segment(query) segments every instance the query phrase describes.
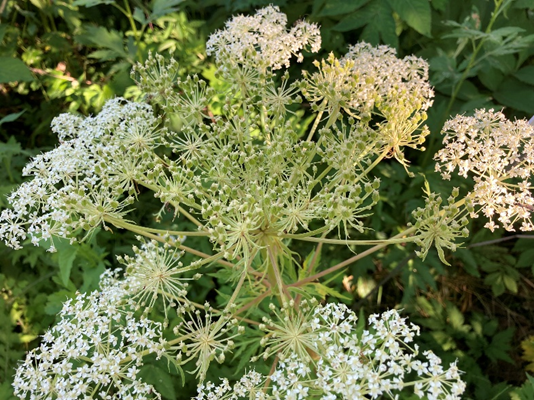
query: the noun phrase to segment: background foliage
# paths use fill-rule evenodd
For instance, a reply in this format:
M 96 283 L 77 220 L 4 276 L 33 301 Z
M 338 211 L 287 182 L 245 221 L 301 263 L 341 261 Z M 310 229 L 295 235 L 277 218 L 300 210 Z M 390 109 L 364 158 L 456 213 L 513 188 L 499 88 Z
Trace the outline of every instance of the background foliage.
M 211 0 L 204 1 L 156 0 L 150 2 L 131 0 L 3 0 L 0 9 L 0 207 L 6 207 L 5 195 L 24 179 L 20 170 L 31 156 L 56 145 L 49 128 L 52 117 L 66 111 L 87 115 L 97 113 L 105 101 L 117 95 L 136 100 L 140 95 L 128 73 L 135 62 L 145 60 L 150 51 L 173 56 L 180 62 L 183 76 L 194 71 L 209 79 L 214 75 L 203 48 L 208 34 L 221 27 L 232 14 L 249 12 L 273 2 L 294 21 L 303 17 L 322 26 L 323 57 L 332 51 L 341 56 L 350 44 L 363 40 L 395 47 L 400 56 L 414 54 L 429 60 L 431 82 L 437 94 L 428 122 L 431 129 L 427 152 L 410 154 L 411 169 L 419 178 L 409 180 L 403 168 L 393 162 L 380 165 L 382 201 L 368 223 L 376 237 L 389 237 L 408 221 L 411 210 L 423 205 L 421 190 L 426 180 L 434 192 L 446 192 L 461 182 L 444 182 L 433 172 L 432 154 L 440 147 L 439 129 L 447 118 L 458 113 L 470 114 L 477 108 L 501 108 L 510 119 L 534 116 L 534 5 L 531 0 L 313 0 L 307 1 Z M 348 267 L 345 273 L 332 278 L 345 302 L 366 314 L 397 307 L 424 329 L 422 344 L 449 362 L 457 358 L 468 385 L 467 399 L 534 399 L 534 379 L 526 373 L 534 371 L 534 236 L 485 231 L 478 222 L 469 227 L 472 233 L 461 250 L 447 257 L 452 266 L 446 268 L 432 252 L 424 262 L 414 257 L 414 246 L 394 246 Z M 131 252 L 132 236 L 101 231 L 82 244 L 59 243 L 55 255 L 30 245 L 17 252 L 0 246 L 0 399 L 10 399 L 13 368 L 27 350 L 39 345 L 39 336 L 53 322 L 62 302 L 78 291 L 94 290 L 103 269 L 117 266 L 114 255 Z M 187 383 L 185 392 L 178 377 L 154 368 L 146 368 L 143 376 L 168 399 L 188 398 L 195 388 Z M 231 292 L 221 275 L 200 279 L 193 292 L 199 299 Z M 140 195 L 143 212 L 134 218 L 149 226 L 157 226 L 154 215 L 159 208 L 149 196 Z M 327 267 L 352 256 L 351 248 L 341 251 L 324 245 L 320 260 Z M 212 367 L 211 376 L 234 376 L 235 372 L 225 365 Z M 210 244 L 190 238 L 187 245 L 209 253 Z M 304 259 L 314 248 L 303 246 L 299 250 Z M 299 68 L 289 71 L 294 78 L 299 77 Z M 312 70 L 309 57 L 302 68 Z M 236 359 L 247 360 L 246 354 L 235 354 Z M 184 221 L 181 230 L 189 228 Z

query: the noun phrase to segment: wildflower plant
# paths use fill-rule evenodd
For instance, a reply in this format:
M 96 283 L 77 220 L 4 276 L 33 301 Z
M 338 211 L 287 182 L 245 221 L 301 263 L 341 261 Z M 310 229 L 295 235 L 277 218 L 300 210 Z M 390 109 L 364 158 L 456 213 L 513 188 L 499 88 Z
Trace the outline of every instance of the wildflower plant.
M 481 111 L 473 117 L 458 117 L 445 125 L 445 148 L 435 156 L 445 179 L 458 167 L 462 176 L 475 172 L 475 189 L 463 198 L 456 188 L 444 206 L 440 196 L 427 190 L 426 207 L 416 209 L 405 230 L 390 239 L 352 240 L 371 231 L 364 222 L 380 199 L 380 181 L 372 172 L 383 159 L 394 158 L 408 170 L 404 147 L 420 150 L 429 131 L 424 122 L 433 97 L 426 61 L 412 56 L 401 59 L 387 46 L 354 45 L 341 59 L 331 54 L 293 83 L 282 69 L 320 47 L 319 27 L 302 21 L 287 29 L 287 17 L 272 5 L 251 16 L 237 16 L 210 37 L 206 49 L 214 56 L 217 73 L 211 84 L 196 76 L 180 78 L 178 62 L 155 55 L 135 67 L 132 75 L 147 96 L 147 103 L 135 103 L 119 98 L 108 101 L 99 115 L 83 118 L 71 115 L 58 116 L 51 125 L 60 142 L 56 148 L 35 158 L 23 171 L 31 178 L 8 197 L 13 207 L 0 214 L 0 238 L 16 250 L 28 241 L 35 245 L 48 240 L 52 252 L 56 237 L 82 241 L 97 229 L 133 231 L 142 243 L 129 255 L 117 257 L 125 274 L 103 275 L 101 291 L 80 295 L 66 302 L 57 324 L 43 338 L 43 345 L 29 353 L 17 371 L 14 387 L 19 398 L 65 399 L 106 398 L 134 399 L 159 398 L 157 390 L 141 380 L 137 373 L 149 355 L 181 372 L 183 367 L 198 380 L 198 399 L 339 399 L 396 398 L 405 391 L 427 399 L 458 399 L 465 389 L 455 362 L 445 367 L 434 353 L 419 350 L 415 341 L 420 331 L 393 310 L 370 317 L 368 326 L 344 305 L 325 301 L 326 285 L 320 279 L 388 245 L 414 243 L 423 259 L 434 245 L 442 262 L 447 263 L 444 249 L 456 250 L 458 238 L 467 236 L 468 216 L 499 214 L 499 221 L 509 230 L 518 219 L 523 221 L 522 229 L 531 229 L 530 163 L 533 132 L 525 122 L 507 122 L 501 114 Z M 212 362 L 225 363 L 232 351 L 240 351 L 252 341 L 264 346 L 249 358 L 255 364 L 234 383 L 205 381 Z M 232 294 L 218 296 L 216 306 L 190 301 L 188 291 L 208 268 L 232 282 Z M 141 191 L 150 191 L 162 204 L 156 219 L 160 228 L 144 227 L 129 219 Z M 323 244 L 372 247 L 327 270 L 316 261 Z M 313 258 L 300 262 L 291 244 L 300 241 L 318 243 Z M 308 130 L 299 129 L 299 103 L 308 102 L 315 121 Z M 184 245 L 186 237 L 204 238 L 212 244 L 212 255 Z M 191 221 L 198 230 L 171 230 L 178 222 L 163 222 L 165 213 Z M 198 258 L 185 266 L 180 259 L 186 251 Z M 171 129 L 171 116 L 180 118 L 180 129 Z

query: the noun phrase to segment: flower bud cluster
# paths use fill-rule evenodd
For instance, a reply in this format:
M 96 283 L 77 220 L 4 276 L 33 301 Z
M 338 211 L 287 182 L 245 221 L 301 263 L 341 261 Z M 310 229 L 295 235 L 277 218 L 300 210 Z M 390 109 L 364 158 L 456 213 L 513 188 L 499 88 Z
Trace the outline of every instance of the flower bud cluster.
M 332 54 L 325 60 L 314 62 L 319 71 L 312 73 L 304 72 L 304 79 L 301 83 L 303 96 L 311 102 L 315 110 L 328 113 L 327 127 L 342 117 L 343 112 L 364 124 L 370 120 L 372 116 L 377 116 L 384 120 L 375 128 L 381 140 L 376 143 L 376 153 L 389 149 L 389 156 L 394 157 L 406 167 L 407 162 L 403 156 L 402 147 L 420 148 L 429 132 L 428 128 L 422 125 L 427 118 L 426 111 L 432 105 L 433 91 L 428 81 L 428 64 L 422 59 L 413 56 L 397 59 L 395 50 L 387 46 L 374 47 L 366 43 L 360 43 L 350 47 L 349 52 L 339 60 Z
M 208 302 L 204 306 L 204 310 L 201 311 L 190 303 L 187 303 L 182 306 L 178 307 L 178 313 L 183 316 L 184 321 L 173 328 L 173 331 L 176 336 L 184 338 L 174 349 L 178 349 L 177 360 L 181 365 L 195 359 L 195 369 L 190 373 L 196 373 L 200 381 L 204 381 L 210 363 L 214 360 L 220 363 L 224 363 L 226 357 L 226 353 L 232 350 L 235 345 L 233 339 L 242 333 L 244 328 L 238 326 L 238 320 L 227 314 L 216 316 Z
M 454 240 L 459 237 L 468 237 L 469 231 L 467 227 L 468 223 L 467 215 L 474 210 L 473 206 L 469 198 L 465 199 L 465 204 L 456 204 L 455 201 L 458 196 L 459 192 L 458 188 L 454 188 L 452 194 L 447 200 L 448 205 L 442 206 L 442 197 L 434 193 L 430 193 L 425 200 L 425 208 L 420 207 L 413 211 L 412 215 L 416 221 L 414 225 L 417 230 L 415 234 L 419 237 L 414 242 L 422 249 L 415 252 L 420 258 L 425 259 L 432 245 L 436 247 L 440 260 L 447 265 L 451 265 L 446 261 L 443 248 L 447 248 L 454 252 L 457 247 Z M 410 222 L 408 226 L 413 226 Z
M 445 135 L 443 142 L 445 146 L 435 155 L 436 171 L 440 172 L 444 179 L 450 179 L 450 174 L 458 168 L 458 174 L 465 178 L 471 173 L 475 182 L 474 189 L 469 193 L 474 205 L 480 208 L 471 216 L 475 216 L 480 212 L 490 220 L 485 226 L 492 231 L 500 226 L 509 231 L 514 231 L 514 223 L 521 222 L 520 229 L 524 231 L 534 230 L 531 214 L 534 209 L 531 180 L 534 169 L 534 127 L 525 120 L 510 121 L 500 112 L 477 110 L 474 116 L 458 116 L 446 122 L 443 131 Z
M 142 244 L 141 248 L 133 246 L 134 258 L 127 255 L 117 257 L 118 261 L 126 267 L 125 276 L 123 283 L 128 290 L 132 299 L 141 308 L 145 308 L 146 313 L 152 309 L 157 299 L 161 296 L 163 303 L 163 310 L 167 318 L 167 306 L 175 307 L 178 300 L 185 300 L 187 294 L 188 280 L 199 279 L 199 276 L 189 277 L 183 275 L 187 272 L 193 270 L 194 266 L 185 266 L 179 261 L 183 253 L 171 248 L 168 244 L 161 246 L 154 240 L 146 242 L 140 237 L 136 237 Z

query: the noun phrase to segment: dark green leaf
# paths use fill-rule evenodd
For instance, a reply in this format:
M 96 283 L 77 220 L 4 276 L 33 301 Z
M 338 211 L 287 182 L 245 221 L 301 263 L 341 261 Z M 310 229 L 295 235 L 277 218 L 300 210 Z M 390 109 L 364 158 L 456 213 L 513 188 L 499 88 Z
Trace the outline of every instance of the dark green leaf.
M 511 340 L 515 331 L 511 328 L 506 329 L 506 330 L 499 332 L 493 336 L 492 340 L 485 353 L 490 359 L 494 361 L 501 360 L 506 361 L 513 364 L 514 363 L 508 354 L 511 348 Z
M 520 254 L 515 268 L 530 267 L 534 266 L 534 249 L 532 248 L 525 251 Z
M 168 372 L 153 365 L 148 364 L 142 367 L 138 375 L 139 378 L 143 381 L 154 386 L 155 390 L 167 399 L 172 400 L 176 399 L 176 395 L 172 379 Z
M 352 13 L 343 19 L 336 25 L 332 29 L 343 32 L 357 29 L 365 26 L 360 39 L 375 45 L 379 44 L 381 40 L 385 43 L 397 48 L 398 42 L 398 38 L 396 34 L 396 25 L 393 17 L 391 8 L 386 0 L 373 0 L 362 9 Z
M 476 260 L 471 251 L 467 249 L 459 248 L 454 254 L 455 257 L 459 259 L 463 262 L 464 269 L 471 275 L 476 277 L 480 277 Z
M 26 110 L 22 110 L 21 112 L 9 114 L 1 119 L 0 120 L 0 126 L 4 123 L 14 121 L 23 114 Z
M 534 85 L 534 65 L 530 65 L 525 67 L 524 67 L 517 71 L 514 75 L 517 79 L 521 81 L 529 84 Z
M 435 10 L 441 11 L 445 11 L 446 7 L 449 2 L 449 0 L 431 0 L 430 2 L 432 6 Z
M 400 17 L 404 21 L 415 30 L 425 36 L 431 37 L 431 9 L 429 0 L 388 0 L 392 8 Z
M 19 59 L 11 57 L 0 57 L 0 83 L 18 82 L 25 81 L 33 81 L 33 77 L 31 73 L 29 68 Z
M 60 240 L 55 239 L 55 244 L 57 251 L 57 259 L 60 271 L 60 275 L 62 283 L 66 286 L 68 285 L 71 271 L 78 250 L 78 246 L 70 244 L 68 240 L 64 239 Z
M 512 77 L 507 77 L 501 84 L 498 89 L 494 92 L 494 96 L 501 104 L 529 113 L 530 115 L 534 114 L 534 87 L 526 84 Z

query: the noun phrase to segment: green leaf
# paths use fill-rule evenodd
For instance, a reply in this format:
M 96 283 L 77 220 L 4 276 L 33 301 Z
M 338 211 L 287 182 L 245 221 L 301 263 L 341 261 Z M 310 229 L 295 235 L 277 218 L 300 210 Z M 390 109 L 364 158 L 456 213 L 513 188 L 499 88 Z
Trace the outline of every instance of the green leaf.
M 440 11 L 445 11 L 448 4 L 449 0 L 431 0 L 430 2 L 433 9 Z
M 140 7 L 135 7 L 133 15 L 134 20 L 135 20 L 139 22 L 144 25 L 145 24 L 148 22 L 146 18 L 145 14 L 142 9 L 138 8 Z
M 501 84 L 494 94 L 495 99 L 502 104 L 530 114 L 530 115 L 534 114 L 534 86 L 528 85 L 512 77 L 507 77 Z
M 391 7 L 400 17 L 404 21 L 415 30 L 425 36 L 431 37 L 431 9 L 429 0 L 388 0 Z
M 166 371 L 159 368 L 153 365 L 148 364 L 142 367 L 137 376 L 147 383 L 153 385 L 157 392 L 167 399 L 172 400 L 176 399 L 176 395 L 174 387 L 172 378 Z
M 396 34 L 396 25 L 393 17 L 391 8 L 386 0 L 373 0 L 362 9 L 352 13 L 343 19 L 331 29 L 344 32 L 360 28 L 365 26 L 360 39 L 368 42 L 374 45 L 378 45 L 381 40 L 385 43 L 397 48 L 398 46 L 398 38 Z
M 328 0 L 316 17 L 322 17 L 340 15 L 344 14 L 345 15 L 354 11 L 366 4 L 370 0 L 353 0 L 349 1 L 345 0 Z
M 8 115 L 1 119 L 0 120 L 0 127 L 3 123 L 15 121 L 19 117 L 27 110 L 22 110 L 21 112 L 8 114 Z
M 490 344 L 485 351 L 485 354 L 493 361 L 501 360 L 506 361 L 513 364 L 514 363 L 508 354 L 511 348 L 511 342 L 514 332 L 513 328 L 509 328 L 494 335 Z
M 71 271 L 72 267 L 78 251 L 78 246 L 71 245 L 68 240 L 62 239 L 64 240 L 56 240 L 55 244 L 57 251 L 57 259 L 60 271 L 61 282 L 66 286 L 68 285 Z
M 534 68 L 533 64 L 528 66 L 524 67 L 517 71 L 514 75 L 517 79 L 521 81 L 529 84 L 534 85 Z
M 90 53 L 87 57 L 97 59 L 101 61 L 112 61 L 116 59 L 121 55 L 116 52 L 117 51 L 106 49 L 101 49 Z
M 516 280 L 511 276 L 509 275 L 503 275 L 503 282 L 506 288 L 513 293 L 516 294 L 518 289 Z
M 114 30 L 108 30 L 103 27 L 90 26 L 86 28 L 88 34 L 83 36 L 97 47 L 102 48 L 106 48 L 114 51 L 118 54 L 116 55 L 124 58 L 128 55 L 124 48 L 123 39 L 120 33 Z
M 534 266 L 534 249 L 528 249 L 520 254 L 520 255 L 515 266 L 518 268 L 526 267 L 530 267 Z
M 480 274 L 478 270 L 478 266 L 475 258 L 473 254 L 470 250 L 459 248 L 454 254 L 455 257 L 459 259 L 463 262 L 464 269 L 471 275 L 476 277 L 480 277 Z
M 148 19 L 149 21 L 153 21 L 165 15 L 169 14 L 178 10 L 177 5 L 181 4 L 184 0 L 155 0 L 153 5 L 152 12 Z
M 516 388 L 512 393 L 510 393 L 511 400 L 534 400 L 534 378 L 527 373 L 527 379 L 524 383 L 520 388 Z
M 320 283 L 314 283 L 310 285 L 314 286 L 317 292 L 318 293 L 324 298 L 328 295 L 337 298 L 348 301 L 352 301 L 352 298 L 351 298 L 347 296 L 343 295 L 336 290 Z
M 18 82 L 25 81 L 33 81 L 34 79 L 29 69 L 24 62 L 17 58 L 11 57 L 0 57 L 0 83 Z
M 115 3 L 116 0 L 77 0 L 73 2 L 73 6 L 78 6 L 91 7 L 103 4 L 109 5 Z

